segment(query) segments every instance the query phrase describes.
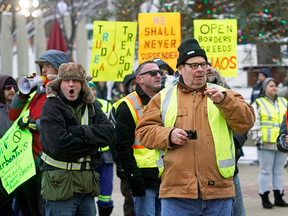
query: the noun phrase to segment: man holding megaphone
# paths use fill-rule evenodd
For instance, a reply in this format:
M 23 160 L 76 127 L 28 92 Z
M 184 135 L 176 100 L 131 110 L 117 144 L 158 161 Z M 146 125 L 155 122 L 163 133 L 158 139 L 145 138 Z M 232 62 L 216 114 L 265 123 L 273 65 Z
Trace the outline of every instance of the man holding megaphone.
M 57 75 L 59 66 L 63 63 L 67 63 L 71 61 L 64 52 L 55 50 L 48 50 L 37 60 L 34 62 L 40 66 L 40 77 L 35 74 L 19 78 L 18 84 L 19 88 L 17 95 L 15 95 L 11 103 L 11 107 L 9 111 L 9 118 L 14 121 L 19 118 L 17 125 L 22 129 L 26 128 L 30 131 L 33 137 L 32 143 L 33 155 L 36 167 L 36 175 L 25 182 L 23 184 L 30 210 L 33 215 L 45 215 L 45 201 L 40 194 L 41 188 L 41 172 L 39 168 L 40 158 L 43 150 L 39 141 L 40 119 L 40 115 L 42 111 L 42 107 L 46 99 L 46 85 L 50 80 L 47 79 L 47 75 L 52 74 Z M 25 115 L 26 110 L 29 110 L 29 115 Z

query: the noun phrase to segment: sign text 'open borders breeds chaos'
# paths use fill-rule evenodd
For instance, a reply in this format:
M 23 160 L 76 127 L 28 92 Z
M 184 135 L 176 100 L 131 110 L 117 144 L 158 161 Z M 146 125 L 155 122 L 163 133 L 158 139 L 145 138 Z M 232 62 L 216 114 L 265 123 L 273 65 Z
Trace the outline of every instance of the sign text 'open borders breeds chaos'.
M 238 73 L 237 72 L 237 19 L 218 19 L 212 20 L 194 20 L 194 37 L 199 43 L 202 49 L 206 50 L 207 57 L 210 61 L 213 67 L 219 70 L 223 77 L 237 77 Z
M 181 32 L 180 17 L 180 13 L 139 13 L 138 17 L 139 27 L 139 64 L 145 61 L 154 59 L 155 58 L 159 58 L 167 63 L 175 70 L 178 56 L 178 52 L 177 49 L 181 42 Z
M 123 22 L 101 21 L 94 21 L 93 38 L 91 53 L 90 70 L 89 74 L 94 76 L 92 81 L 118 81 L 122 82 L 126 75 L 132 73 L 134 59 L 135 49 L 135 45 L 137 29 L 137 22 Z

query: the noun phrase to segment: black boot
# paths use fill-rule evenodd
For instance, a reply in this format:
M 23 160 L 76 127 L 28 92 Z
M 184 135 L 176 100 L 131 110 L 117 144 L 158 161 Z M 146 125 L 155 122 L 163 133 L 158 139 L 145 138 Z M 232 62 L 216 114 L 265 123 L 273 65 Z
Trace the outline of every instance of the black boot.
M 112 214 L 113 206 L 109 207 L 104 207 L 106 208 L 102 207 L 101 207 L 98 205 L 99 216 L 110 216 L 111 212 Z
M 264 208 L 271 209 L 274 205 L 269 201 L 269 197 L 268 196 L 270 192 L 271 191 L 266 191 L 263 195 L 259 194 L 261 196 L 262 200 L 263 209 Z
M 279 190 L 273 190 L 275 199 L 275 206 L 288 207 L 288 205 L 282 198 L 283 195 L 284 197 L 284 190 L 281 195 Z

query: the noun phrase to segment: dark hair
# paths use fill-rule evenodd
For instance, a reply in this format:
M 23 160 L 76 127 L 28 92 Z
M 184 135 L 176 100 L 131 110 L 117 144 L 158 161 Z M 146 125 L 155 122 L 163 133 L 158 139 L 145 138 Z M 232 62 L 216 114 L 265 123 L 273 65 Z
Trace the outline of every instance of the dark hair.
M 143 68 L 145 64 L 149 64 L 152 63 L 156 65 L 157 65 L 157 63 L 151 60 L 147 60 L 149 61 L 146 61 L 140 64 L 137 68 L 134 73 L 135 73 L 135 77 L 139 76 L 139 75 L 142 71 Z

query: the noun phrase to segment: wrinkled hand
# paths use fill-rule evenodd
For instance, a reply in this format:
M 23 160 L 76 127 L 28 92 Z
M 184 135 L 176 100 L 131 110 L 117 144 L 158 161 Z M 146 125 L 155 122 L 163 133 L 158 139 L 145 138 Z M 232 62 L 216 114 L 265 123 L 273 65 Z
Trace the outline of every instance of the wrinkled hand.
M 256 144 L 256 147 L 260 150 L 264 149 L 263 148 L 263 141 L 261 140 L 257 140 L 255 144 Z
M 180 145 L 183 145 L 187 143 L 188 143 L 189 139 L 188 140 L 187 134 L 184 130 L 176 128 L 177 129 L 174 129 L 171 133 L 171 137 L 170 135 L 171 141 L 174 144 Z
M 32 119 L 30 116 L 26 115 L 27 116 L 24 116 L 18 120 L 17 124 L 23 131 L 26 128 L 34 130 L 36 130 L 36 120 Z
M 69 133 L 75 137 L 79 137 L 80 138 L 84 136 L 85 135 L 85 131 L 81 126 L 77 125 L 72 125 L 67 128 L 68 133 Z
M 209 88 L 208 86 L 204 92 L 205 95 L 210 98 L 213 102 L 217 103 L 221 103 L 223 101 L 225 97 L 221 90 L 215 87 L 210 86 Z
M 288 134 L 287 136 L 286 134 L 285 139 L 286 144 L 288 144 Z

